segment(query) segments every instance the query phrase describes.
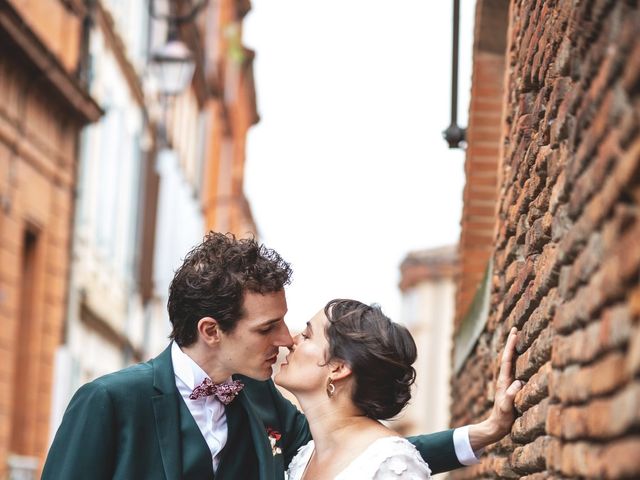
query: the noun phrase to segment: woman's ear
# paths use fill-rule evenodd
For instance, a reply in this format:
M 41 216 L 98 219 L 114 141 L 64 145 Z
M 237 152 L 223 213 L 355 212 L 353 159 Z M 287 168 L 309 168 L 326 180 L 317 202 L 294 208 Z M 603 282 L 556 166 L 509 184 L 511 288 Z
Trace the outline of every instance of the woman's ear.
M 222 332 L 218 323 L 216 320 L 210 317 L 202 317 L 199 321 L 197 325 L 198 336 L 208 345 L 212 345 L 216 344 L 220 341 Z
M 329 365 L 331 378 L 335 381 L 348 378 L 352 375 L 352 371 L 349 365 L 345 362 L 340 360 L 335 360 L 337 361 L 332 361 Z

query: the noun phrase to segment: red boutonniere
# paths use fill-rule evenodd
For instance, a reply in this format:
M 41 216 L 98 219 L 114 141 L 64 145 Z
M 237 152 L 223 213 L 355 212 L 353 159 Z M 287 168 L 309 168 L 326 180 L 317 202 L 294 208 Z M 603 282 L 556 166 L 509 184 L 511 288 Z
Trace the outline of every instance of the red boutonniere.
M 271 427 L 267 427 L 267 433 L 272 451 L 273 456 L 283 453 L 281 449 L 276 443 L 281 439 L 281 434 L 277 431 Z

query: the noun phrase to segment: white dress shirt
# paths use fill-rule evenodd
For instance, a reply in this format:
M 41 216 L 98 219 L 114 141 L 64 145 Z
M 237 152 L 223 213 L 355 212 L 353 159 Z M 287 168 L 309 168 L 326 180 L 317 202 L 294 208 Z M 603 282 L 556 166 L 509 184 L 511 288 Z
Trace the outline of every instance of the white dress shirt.
M 201 384 L 208 375 L 187 355 L 173 342 L 171 351 L 176 385 L 205 440 L 211 452 L 214 473 L 216 471 L 220 461 L 220 454 L 227 441 L 228 431 L 225 409 L 224 405 L 213 395 L 192 400 L 189 396 L 195 387 Z
M 468 425 L 455 429 L 453 433 L 453 439 L 455 452 L 459 462 L 463 465 L 467 466 L 479 463 L 479 458 L 483 450 L 481 450 L 474 452 L 470 444 L 469 433 L 468 434 L 469 427 Z
M 189 397 L 195 387 L 201 384 L 204 379 L 208 377 L 206 373 L 187 355 L 173 342 L 171 352 L 176 384 L 178 389 L 203 436 L 211 452 L 214 472 L 216 471 L 220 461 L 220 454 L 227 441 L 228 435 L 228 429 L 224 405 L 213 395 L 192 400 Z M 468 431 L 468 425 L 454 430 L 453 436 L 454 448 L 459 462 L 463 465 L 472 465 L 478 463 L 480 452 L 474 452 L 471 448 Z

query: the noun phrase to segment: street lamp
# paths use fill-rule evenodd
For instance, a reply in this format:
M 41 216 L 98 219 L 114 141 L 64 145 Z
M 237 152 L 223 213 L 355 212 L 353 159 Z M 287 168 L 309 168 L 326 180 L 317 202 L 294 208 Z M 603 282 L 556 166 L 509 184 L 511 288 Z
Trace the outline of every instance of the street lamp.
M 195 69 L 195 61 L 192 53 L 189 49 L 183 42 L 176 38 L 171 38 L 170 34 L 167 43 L 157 49 L 152 53 L 150 65 L 152 74 L 158 83 L 159 91 L 164 95 L 171 96 L 180 94 L 183 91 L 190 85 Z
M 150 52 L 148 68 L 146 72 L 157 88 L 157 99 L 149 98 L 150 127 L 154 138 L 153 144 L 145 161 L 145 178 L 143 208 L 143 225 L 140 246 L 140 287 L 145 309 L 154 302 L 157 292 L 153 282 L 156 276 L 154 272 L 157 252 L 156 241 L 161 185 L 167 181 L 163 168 L 165 158 L 178 155 L 173 149 L 166 127 L 169 104 L 175 96 L 185 91 L 191 83 L 195 71 L 196 57 L 184 42 L 180 41 L 178 33 L 180 26 L 194 21 L 199 12 L 207 6 L 209 0 L 137 0 L 147 2 L 149 16 L 156 21 L 167 22 L 167 32 L 166 43 Z M 151 316 L 145 313 L 144 325 L 145 337 L 151 329 Z
M 195 60 L 193 54 L 184 42 L 178 39 L 178 25 L 185 23 L 192 22 L 200 11 L 206 6 L 208 0 L 199 0 L 185 15 L 159 14 L 156 10 L 155 4 L 156 0 L 149 0 L 149 11 L 152 18 L 167 21 L 168 25 L 167 43 L 155 50 L 151 55 L 150 64 L 151 72 L 158 83 L 160 93 L 166 96 L 178 95 L 190 85 L 195 69 Z

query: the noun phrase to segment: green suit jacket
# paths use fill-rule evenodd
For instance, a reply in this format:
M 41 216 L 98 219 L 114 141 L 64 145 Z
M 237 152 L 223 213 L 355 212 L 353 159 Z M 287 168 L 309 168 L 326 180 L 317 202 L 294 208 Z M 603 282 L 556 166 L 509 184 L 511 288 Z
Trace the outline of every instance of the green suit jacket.
M 170 346 L 157 358 L 102 377 L 81 387 L 71 400 L 46 459 L 42 477 L 46 480 L 87 479 L 164 479 L 168 480 L 213 479 L 212 457 L 207 445 L 176 387 Z M 298 449 L 311 439 L 307 422 L 303 414 L 279 393 L 271 380 L 263 382 L 237 376 L 245 385 L 244 389 L 226 409 L 229 435 L 215 477 L 219 479 L 257 479 L 264 480 L 283 479 L 286 468 Z M 411 438 L 434 473 L 450 470 L 461 466 L 454 451 L 452 430 Z M 274 449 L 270 443 L 268 429 L 277 432 L 272 438 L 279 437 Z

